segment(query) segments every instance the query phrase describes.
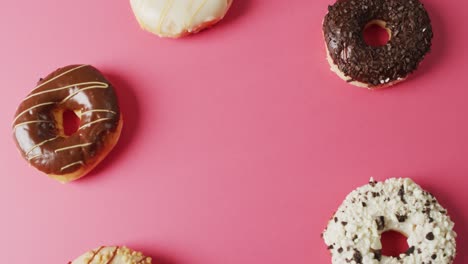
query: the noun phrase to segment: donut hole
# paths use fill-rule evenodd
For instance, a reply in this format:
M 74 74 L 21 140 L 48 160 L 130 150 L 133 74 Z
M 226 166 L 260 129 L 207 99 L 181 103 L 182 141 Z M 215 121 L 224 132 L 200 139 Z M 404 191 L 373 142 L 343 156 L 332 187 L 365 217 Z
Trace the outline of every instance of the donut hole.
M 407 243 L 407 237 L 401 233 L 393 230 L 390 230 L 383 233 L 382 233 L 381 237 L 382 251 L 382 255 L 390 257 L 398 257 L 399 255 L 404 253 L 408 251 L 409 247 Z
M 63 129 L 63 134 L 66 136 L 70 136 L 74 134 L 79 128 L 80 124 L 80 119 L 74 111 L 68 109 L 63 111 L 62 115 Z
M 369 22 L 368 22 L 364 28 L 363 35 L 365 41 L 367 45 L 374 47 L 378 47 L 386 45 L 391 38 L 391 31 L 386 26 L 386 22 L 381 20 L 373 20 Z

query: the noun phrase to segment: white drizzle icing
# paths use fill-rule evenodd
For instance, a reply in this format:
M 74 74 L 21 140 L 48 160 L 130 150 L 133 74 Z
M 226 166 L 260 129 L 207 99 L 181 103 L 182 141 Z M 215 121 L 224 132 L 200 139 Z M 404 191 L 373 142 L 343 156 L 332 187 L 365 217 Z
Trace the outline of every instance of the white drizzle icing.
M 191 25 L 192 24 L 194 19 L 200 12 L 207 2 L 209 0 L 204 0 L 196 10 L 191 17 L 189 21 L 188 25 Z
M 81 126 L 78 130 L 80 130 L 88 126 L 90 126 L 96 123 L 102 122 L 107 120 L 111 120 L 113 118 L 101 118 L 96 120 L 95 120 L 86 124 Z
M 72 167 L 76 165 L 79 165 L 84 166 L 84 162 L 82 161 L 77 161 L 79 162 L 75 162 L 67 165 L 61 168 L 61 172 L 62 171 L 68 168 Z
M 42 123 L 53 123 L 52 121 L 42 120 L 36 120 L 34 121 L 29 121 L 21 123 L 18 124 L 14 126 L 13 131 L 15 131 L 18 127 L 31 124 Z
M 89 110 L 81 113 L 81 115 L 83 115 L 91 113 L 102 112 L 114 114 L 114 115 L 117 114 L 115 111 L 113 111 L 105 109 L 92 109 L 94 110 Z
M 55 154 L 56 153 L 67 150 L 75 148 L 86 147 L 91 145 L 94 143 L 85 143 L 83 144 L 79 144 L 75 145 L 62 148 L 58 149 L 55 150 Z
M 23 102 L 33 97 L 48 93 L 54 92 L 67 89 L 69 88 L 76 87 L 84 85 L 93 85 L 104 86 L 107 84 L 100 82 L 83 82 L 81 83 L 72 84 L 65 86 L 61 87 L 47 90 L 31 94 L 23 100 Z
M 49 102 L 45 103 L 42 103 L 31 107 L 25 110 L 16 116 L 13 122 L 14 124 L 18 119 L 18 118 L 25 114 L 26 113 L 36 108 L 43 106 L 49 105 L 56 104 L 55 102 Z
M 39 157 L 43 155 L 42 154 L 38 154 L 34 156 L 28 158 L 28 161 L 32 161 L 31 160 Z
M 54 140 L 58 139 L 61 136 L 59 136 L 46 140 L 42 141 L 41 143 L 37 144 L 34 146 L 28 151 L 27 151 L 25 155 L 28 156 L 32 151 L 41 146 L 45 144 Z
M 79 66 L 78 66 L 65 72 L 58 75 L 44 82 L 36 87 L 33 91 L 36 90 L 41 87 L 48 83 L 49 83 L 67 74 L 76 70 L 90 65 L 81 65 Z
M 158 25 L 158 31 L 161 31 L 162 26 L 168 14 L 173 3 L 173 0 L 166 0 L 162 13 L 160 17 L 160 19 Z
M 71 94 L 61 101 L 60 104 L 62 104 L 76 95 L 81 92 L 92 89 L 106 89 L 110 86 L 106 83 L 101 83 L 101 85 L 95 85 L 79 89 L 79 90 Z

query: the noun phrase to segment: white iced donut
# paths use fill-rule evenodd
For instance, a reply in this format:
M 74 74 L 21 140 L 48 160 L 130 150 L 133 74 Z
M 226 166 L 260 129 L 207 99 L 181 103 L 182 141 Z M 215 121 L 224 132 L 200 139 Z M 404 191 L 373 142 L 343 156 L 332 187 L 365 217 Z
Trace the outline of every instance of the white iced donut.
M 410 179 L 394 178 L 381 182 L 376 182 L 372 179 L 368 184 L 357 189 L 349 194 L 333 216 L 323 234 L 323 238 L 332 256 L 332 263 L 376 264 L 380 263 L 391 264 L 448 264 L 453 263 L 456 251 L 456 235 L 453 230 L 454 224 L 447 214 L 447 210 L 441 206 L 433 195 L 422 189 Z M 382 256 L 381 234 L 390 230 L 398 232 L 406 236 L 409 249 L 397 257 Z
M 144 256 L 141 252 L 137 252 L 125 247 L 113 246 L 103 246 L 96 249 L 87 252 L 73 261 L 68 264 L 152 264 L 152 258 Z
M 164 37 L 178 38 L 192 33 L 196 33 L 203 29 L 215 24 L 224 17 L 232 3 L 232 0 L 130 0 L 131 6 L 138 21 L 142 28 L 159 36 Z

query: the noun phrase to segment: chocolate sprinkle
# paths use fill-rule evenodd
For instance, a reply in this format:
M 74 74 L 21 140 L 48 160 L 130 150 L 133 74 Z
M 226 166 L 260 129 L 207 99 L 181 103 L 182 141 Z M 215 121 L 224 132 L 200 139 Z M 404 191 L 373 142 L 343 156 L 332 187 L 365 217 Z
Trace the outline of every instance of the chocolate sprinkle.
M 372 251 L 374 255 L 374 259 L 378 260 L 379 261 L 381 260 L 382 256 L 382 252 L 381 250 L 377 250 L 371 249 L 371 251 Z
M 377 229 L 380 231 L 384 230 L 385 226 L 385 220 L 384 216 L 378 216 L 380 217 L 375 220 L 375 221 L 377 225 Z
M 326 45 L 333 61 L 342 72 L 352 80 L 356 80 L 368 84 L 371 88 L 387 83 L 406 78 L 411 73 L 416 70 L 419 64 L 430 50 L 433 33 L 429 16 L 422 3 L 417 0 L 345 0 L 339 1 L 328 8 L 329 11 L 324 20 L 323 29 Z M 386 22 L 386 26 L 391 32 L 391 38 L 385 46 L 375 47 L 368 46 L 365 42 L 362 33 L 366 25 L 373 20 L 381 20 Z
M 405 253 L 406 255 L 410 255 L 414 253 L 415 247 L 413 246 L 409 248 Z
M 354 261 L 359 264 L 362 263 L 362 255 L 360 251 L 356 249 L 354 250 L 353 259 Z
M 404 197 L 405 193 L 404 187 L 402 184 L 398 192 L 398 196 L 399 195 L 402 202 L 406 204 L 407 203 Z
M 406 215 L 400 215 L 396 214 L 396 217 L 400 223 L 405 222 L 407 220 L 408 216 Z
M 426 235 L 426 239 L 429 240 L 434 240 L 434 238 L 435 238 L 433 233 L 431 232 L 430 232 Z

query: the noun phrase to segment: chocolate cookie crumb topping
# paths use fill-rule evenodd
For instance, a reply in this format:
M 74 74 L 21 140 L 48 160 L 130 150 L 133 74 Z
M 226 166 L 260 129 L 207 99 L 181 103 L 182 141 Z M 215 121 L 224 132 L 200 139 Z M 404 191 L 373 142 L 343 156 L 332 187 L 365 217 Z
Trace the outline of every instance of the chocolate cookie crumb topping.
M 377 225 L 377 229 L 380 231 L 384 230 L 385 226 L 385 220 L 384 216 L 380 216 L 375 220 Z
M 379 86 L 403 79 L 415 70 L 426 54 L 430 51 L 433 34 L 430 18 L 423 5 L 419 0 L 354 0 L 350 1 L 338 1 L 328 8 L 329 11 L 324 20 L 323 31 L 328 52 L 333 62 L 344 75 L 351 81 L 355 80 L 367 84 L 371 87 Z M 390 32 L 390 39 L 385 46 L 375 47 L 368 46 L 365 42 L 362 33 L 367 24 L 374 20 L 380 20 L 385 22 L 385 26 Z
M 413 246 L 409 248 L 408 249 L 405 253 L 406 255 L 410 255 L 414 253 L 415 247 Z
M 379 262 L 382 258 L 382 251 L 380 250 L 373 250 L 372 248 L 372 252 L 374 253 L 374 259 L 378 260 Z
M 429 240 L 434 240 L 434 234 L 431 232 L 430 232 L 426 235 L 426 239 Z
M 396 214 L 396 216 L 399 222 L 401 223 L 406 221 L 407 217 L 407 215 L 400 215 Z
M 405 193 L 404 187 L 402 184 L 399 190 L 398 195 L 399 195 L 402 202 L 405 203 L 406 203 L 406 201 L 404 197 Z
M 356 249 L 354 250 L 353 259 L 354 261 L 359 264 L 362 263 L 362 255 L 360 251 Z
M 366 184 L 353 191 L 348 195 L 329 221 L 323 235 L 323 239 L 328 247 L 333 246 L 330 251 L 333 264 L 381 263 L 452 264 L 456 251 L 456 234 L 453 230 L 454 224 L 446 213 L 446 209 L 437 202 L 433 203 L 430 195 L 410 179 L 393 178 L 377 183 L 373 186 Z M 382 234 L 389 229 L 400 233 L 407 237 L 408 250 L 394 257 L 382 255 Z M 381 196 L 373 197 L 372 193 L 379 193 Z M 431 219 L 426 216 L 430 213 Z M 431 201 L 428 206 L 426 201 Z

